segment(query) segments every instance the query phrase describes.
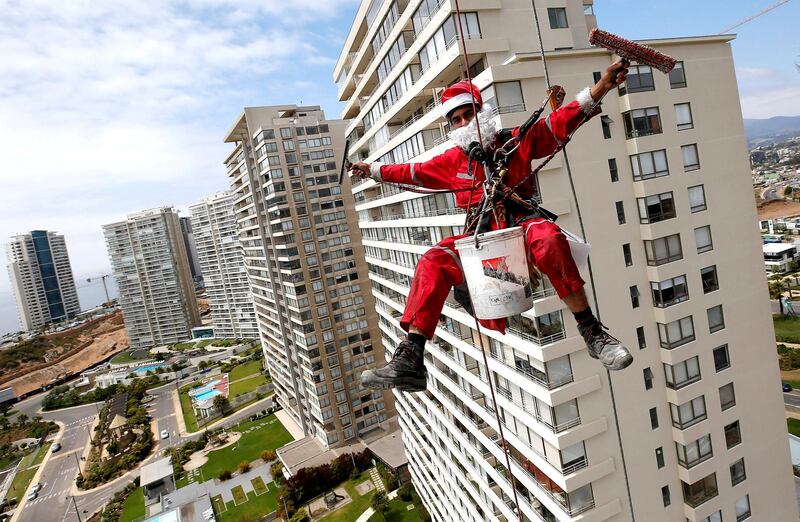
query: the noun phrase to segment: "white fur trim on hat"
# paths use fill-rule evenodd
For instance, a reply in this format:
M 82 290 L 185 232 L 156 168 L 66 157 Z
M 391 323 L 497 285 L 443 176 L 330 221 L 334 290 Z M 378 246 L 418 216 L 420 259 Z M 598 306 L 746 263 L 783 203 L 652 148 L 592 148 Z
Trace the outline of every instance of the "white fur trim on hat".
M 380 170 L 384 163 L 378 162 L 372 162 L 370 165 L 371 178 L 377 181 L 381 182 L 382 178 Z
M 453 110 L 461 106 L 474 103 L 478 104 L 478 102 L 471 93 L 461 93 L 449 99 L 442 104 L 443 113 L 445 117 Z
M 596 104 L 591 95 L 591 91 L 590 87 L 586 87 L 577 94 L 576 99 L 579 103 L 580 106 L 585 113 L 589 114 L 593 111 Z

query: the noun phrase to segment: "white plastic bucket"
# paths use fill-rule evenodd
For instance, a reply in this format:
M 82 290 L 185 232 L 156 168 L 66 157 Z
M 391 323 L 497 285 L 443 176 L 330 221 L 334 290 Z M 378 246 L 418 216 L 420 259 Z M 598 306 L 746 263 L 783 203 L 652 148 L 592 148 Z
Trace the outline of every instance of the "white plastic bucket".
M 523 232 L 521 227 L 514 227 L 478 235 L 478 249 L 474 237 L 470 236 L 455 241 L 455 246 L 460 255 L 467 283 L 472 299 L 475 316 L 479 319 L 496 319 L 514 316 L 531 308 L 533 304 L 529 273 L 526 258 Z

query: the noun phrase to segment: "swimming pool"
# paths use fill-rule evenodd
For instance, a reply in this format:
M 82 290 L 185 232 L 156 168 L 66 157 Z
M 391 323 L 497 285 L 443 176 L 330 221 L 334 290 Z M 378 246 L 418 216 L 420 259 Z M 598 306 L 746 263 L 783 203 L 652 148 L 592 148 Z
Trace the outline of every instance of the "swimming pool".
M 194 395 L 193 397 L 196 402 L 202 402 L 211 399 L 216 396 L 221 394 L 221 392 L 215 389 L 209 389 Z
M 166 365 L 162 363 L 157 363 L 155 364 L 151 364 L 139 367 L 134 370 L 134 373 L 141 375 L 147 374 L 147 371 L 155 372 L 158 368 L 162 368 Z

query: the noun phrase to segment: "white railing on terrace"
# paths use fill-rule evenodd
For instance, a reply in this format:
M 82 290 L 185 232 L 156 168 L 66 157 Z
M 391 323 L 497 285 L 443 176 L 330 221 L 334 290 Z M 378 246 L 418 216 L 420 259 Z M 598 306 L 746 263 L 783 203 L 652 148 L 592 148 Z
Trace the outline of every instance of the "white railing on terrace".
M 494 116 L 510 113 L 519 112 L 524 112 L 526 109 L 525 103 L 518 103 L 510 105 L 493 107 L 490 113 Z
M 516 326 L 508 326 L 507 331 L 518 337 L 531 342 L 541 347 L 551 344 L 566 337 L 564 330 L 548 335 L 532 334 L 528 331 Z
M 542 377 L 533 371 L 534 368 L 528 369 L 523 365 L 516 365 L 516 359 L 513 363 L 505 359 L 502 353 L 499 353 L 489 350 L 489 356 L 502 363 L 507 367 L 513 369 L 519 373 L 529 378 L 545 389 L 552 390 L 569 383 L 573 382 L 573 376 L 571 373 L 559 379 L 551 381 Z M 528 362 L 521 359 L 518 360 L 522 362 Z M 510 399 L 512 397 L 506 397 Z
M 407 214 L 399 214 L 373 217 L 371 221 L 399 220 L 406 219 L 411 219 L 431 217 L 436 217 L 448 215 L 463 215 L 466 213 L 464 209 L 458 208 L 445 208 L 447 209 L 442 209 L 411 213 Z

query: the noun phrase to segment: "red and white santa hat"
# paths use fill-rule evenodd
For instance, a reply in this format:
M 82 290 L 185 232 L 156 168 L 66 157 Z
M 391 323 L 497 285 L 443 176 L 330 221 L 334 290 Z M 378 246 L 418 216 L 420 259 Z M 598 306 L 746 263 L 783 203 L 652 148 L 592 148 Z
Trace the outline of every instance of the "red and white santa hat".
M 441 96 L 442 109 L 446 118 L 454 110 L 465 105 L 470 105 L 474 103 L 478 111 L 482 106 L 482 99 L 480 90 L 468 80 L 463 80 L 452 85 L 445 89 Z

